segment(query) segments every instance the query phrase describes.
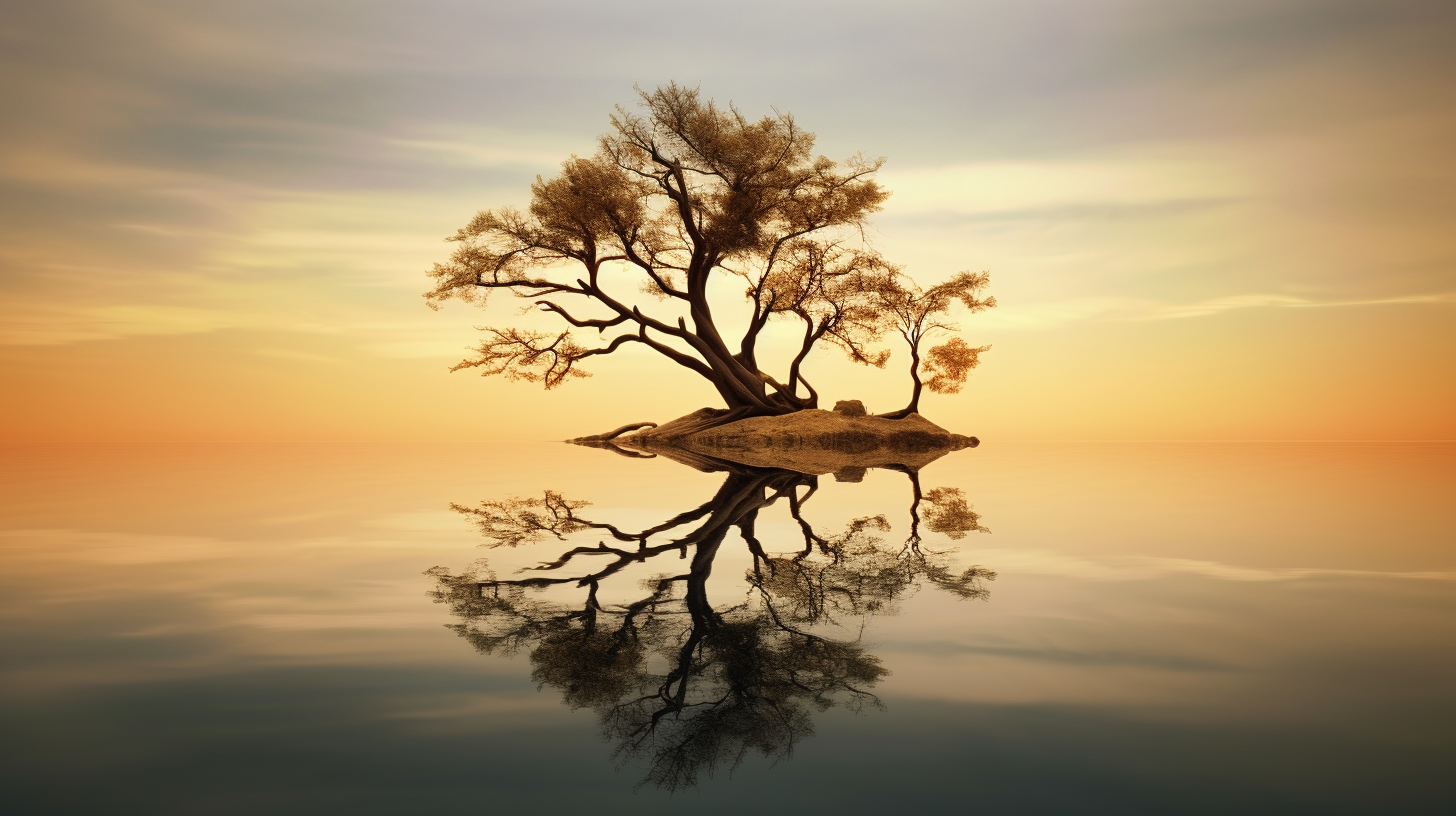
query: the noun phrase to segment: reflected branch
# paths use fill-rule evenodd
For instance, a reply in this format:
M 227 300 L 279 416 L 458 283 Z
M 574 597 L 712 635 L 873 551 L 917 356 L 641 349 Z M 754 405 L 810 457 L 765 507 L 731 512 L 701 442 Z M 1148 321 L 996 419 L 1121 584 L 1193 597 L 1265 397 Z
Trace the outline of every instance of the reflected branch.
M 485 655 L 528 652 L 534 681 L 559 690 L 568 706 L 594 710 L 619 762 L 646 766 L 642 784 L 680 791 L 723 766 L 731 770 L 754 752 L 774 760 L 788 756 L 798 741 L 813 733 L 812 713 L 840 705 L 855 711 L 881 705 L 871 690 L 886 673 L 878 658 L 841 632 L 862 630 L 864 617 L 894 613 L 899 602 L 925 583 L 966 599 L 985 599 L 995 573 L 980 567 L 958 569 L 954 553 L 921 547 L 920 529 L 954 538 L 982 529 L 960 490 L 938 488 L 921 494 L 917 472 L 907 470 L 913 484 L 912 538 L 900 547 L 887 546 L 881 538 L 891 527 L 883 514 L 854 519 L 836 534 L 820 534 L 804 516 L 804 505 L 819 488 L 816 477 L 792 471 L 732 466 L 712 499 L 651 527 L 634 532 L 582 515 L 589 504 L 548 490 L 538 498 L 485 501 L 474 507 L 452 506 L 475 524 L 491 547 L 523 545 L 606 531 L 613 540 L 637 547 L 613 546 L 605 541 L 571 546 L 517 577 L 498 578 L 484 560 L 458 574 L 439 566 L 427 572 L 436 582 L 431 595 L 458 620 L 449 627 Z M 736 605 L 714 607 L 707 591 L 715 562 L 735 530 L 751 557 L 744 600 Z M 804 542 L 778 555 L 758 535 L 761 513 L 781 500 Z M 671 553 L 690 558 L 686 572 L 671 569 L 648 579 L 622 601 L 624 586 L 602 594 L 623 570 Z M 586 590 L 574 603 L 562 594 L 568 586 Z

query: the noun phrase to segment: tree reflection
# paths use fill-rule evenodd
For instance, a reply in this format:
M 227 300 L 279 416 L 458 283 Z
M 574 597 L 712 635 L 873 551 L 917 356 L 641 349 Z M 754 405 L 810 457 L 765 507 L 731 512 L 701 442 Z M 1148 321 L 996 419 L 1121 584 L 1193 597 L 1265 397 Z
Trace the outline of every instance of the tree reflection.
M 959 490 L 940 488 L 923 494 L 912 470 L 911 537 L 900 546 L 887 545 L 879 534 L 891 529 L 884 516 L 858 518 L 833 535 L 820 533 L 802 511 L 819 486 L 817 476 L 723 464 L 728 475 L 716 494 L 704 504 L 642 531 L 629 531 L 581 515 L 587 504 L 547 490 L 541 497 L 483 502 L 474 507 L 453 506 L 472 520 L 492 547 L 570 540 L 592 531 L 601 537 L 595 545 L 570 546 L 556 558 L 513 577 L 497 577 L 484 560 L 460 574 L 439 566 L 428 572 L 438 581 L 432 595 L 460 620 L 450 627 L 485 654 L 528 651 L 535 681 L 560 690 L 568 706 L 595 710 L 619 760 L 647 765 L 644 783 L 676 791 L 721 766 L 733 767 L 753 751 L 775 760 L 788 756 L 797 741 L 812 733 L 811 713 L 840 705 L 856 710 L 880 705 L 870 690 L 887 672 L 857 641 L 830 636 L 851 618 L 886 613 L 924 581 L 963 598 L 985 598 L 994 573 L 979 567 L 956 570 L 951 554 L 922 547 L 920 527 L 956 538 L 984 529 Z M 734 531 L 752 555 L 744 601 L 725 609 L 709 603 L 708 584 L 715 558 Z M 755 532 L 760 511 L 783 500 L 803 539 L 787 554 L 770 554 Z M 625 602 L 601 601 L 605 583 L 632 567 L 646 564 L 659 571 Z M 568 601 L 562 591 L 585 592 Z

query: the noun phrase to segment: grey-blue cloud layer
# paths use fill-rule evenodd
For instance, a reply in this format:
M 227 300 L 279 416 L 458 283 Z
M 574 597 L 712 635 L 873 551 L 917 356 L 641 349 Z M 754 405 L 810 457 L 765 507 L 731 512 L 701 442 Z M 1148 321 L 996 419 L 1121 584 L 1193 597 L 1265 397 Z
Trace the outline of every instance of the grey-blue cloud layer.
M 736 101 L 751 115 L 778 104 L 821 133 L 830 152 L 916 150 L 915 160 L 973 150 L 991 155 L 1073 150 L 1112 141 L 1325 125 L 1346 119 L 1424 110 L 1450 99 L 1456 63 L 1448 38 L 1456 29 L 1456 9 L 1447 3 L 1257 2 L 1190 4 L 1181 2 L 910 4 L 755 3 L 690 7 L 675 3 L 307 3 L 9 3 L 4 13 L 5 143 L 46 139 L 133 163 L 219 174 L 286 186 L 429 183 L 378 146 L 383 135 L 406 136 L 440 122 L 593 134 L 602 130 L 612 103 L 631 102 L 633 83 L 701 82 L 705 94 Z

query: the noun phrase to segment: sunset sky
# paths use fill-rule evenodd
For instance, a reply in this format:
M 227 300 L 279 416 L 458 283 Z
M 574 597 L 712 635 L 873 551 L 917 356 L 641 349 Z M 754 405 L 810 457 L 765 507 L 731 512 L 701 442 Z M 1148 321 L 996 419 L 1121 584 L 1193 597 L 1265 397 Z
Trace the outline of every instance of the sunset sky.
M 716 401 L 707 384 L 642 352 L 592 360 L 594 377 L 555 389 L 449 372 L 487 320 L 512 318 L 512 303 L 426 309 L 424 271 L 450 251 L 443 241 L 481 208 L 525 204 L 533 178 L 552 175 L 571 153 L 590 154 L 615 104 L 633 104 L 635 90 L 677 80 L 751 115 L 791 111 L 829 157 L 887 156 L 880 179 L 894 194 L 872 225 L 875 245 L 925 283 L 960 270 L 989 270 L 999 308 L 961 321 L 968 342 L 993 345 L 961 395 L 926 397 L 924 413 L 949 429 L 989 439 L 1456 439 L 1456 6 L 1448 2 L 802 2 L 707 4 L 628 2 L 10 2 L 0 8 L 0 433 L 6 439 L 561 439 L 644 419 L 662 421 Z M 811 372 L 824 399 L 861 398 L 875 411 L 903 406 L 909 388 L 896 358 L 885 372 L 853 368 L 824 351 Z

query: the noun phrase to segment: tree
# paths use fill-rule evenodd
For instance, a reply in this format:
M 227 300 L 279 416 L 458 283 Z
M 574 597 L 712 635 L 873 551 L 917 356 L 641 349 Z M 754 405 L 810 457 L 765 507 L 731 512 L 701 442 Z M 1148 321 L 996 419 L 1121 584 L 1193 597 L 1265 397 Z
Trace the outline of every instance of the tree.
M 671 84 L 641 94 L 642 115 L 619 107 L 594 156 L 568 158 L 557 177 L 534 182 L 528 212 L 507 207 L 480 212 L 450 240 L 459 244 L 448 262 L 434 266 L 427 302 L 435 308 L 451 297 L 482 305 L 491 291 L 506 290 L 568 325 L 557 332 L 491 326 L 473 356 L 455 366 L 541 383 L 548 389 L 587 374 L 581 362 L 636 343 L 709 380 L 730 410 L 721 420 L 786 413 L 817 405 L 817 394 L 804 375 L 803 362 L 817 345 L 834 345 L 858 362 L 883 366 L 886 357 L 867 348 L 887 327 L 877 307 L 878 295 L 898 273 L 864 242 L 863 226 L 889 195 L 871 178 L 884 161 L 855 156 L 840 164 L 812 153 L 815 135 L 800 128 L 790 114 L 776 113 L 752 122 L 731 105 L 726 110 L 700 98 L 697 90 Z M 773 318 L 803 324 L 802 344 L 780 379 L 760 366 L 757 344 L 762 331 Z M 746 298 L 746 327 L 734 345 L 724 336 L 709 296 L 710 282 L 737 280 Z M 572 330 L 595 330 L 601 342 L 588 346 Z M 640 302 L 643 291 L 659 300 L 656 305 Z M 620 285 L 628 275 L 636 277 L 636 288 Z
M 898 276 L 876 291 L 876 304 L 893 323 L 894 327 L 909 347 L 909 371 L 912 382 L 911 400 L 905 408 L 880 416 L 902 418 L 919 411 L 919 400 L 925 387 L 936 393 L 957 393 L 970 373 L 979 363 L 979 355 L 991 347 L 971 347 L 958 337 L 929 349 L 922 358 L 921 346 L 929 337 L 959 329 L 948 319 L 952 307 L 959 301 L 971 314 L 996 306 L 995 297 L 982 297 L 982 292 L 989 283 L 989 273 L 962 272 L 942 283 L 924 290 L 907 278 Z M 923 374 L 931 378 L 922 382 Z

